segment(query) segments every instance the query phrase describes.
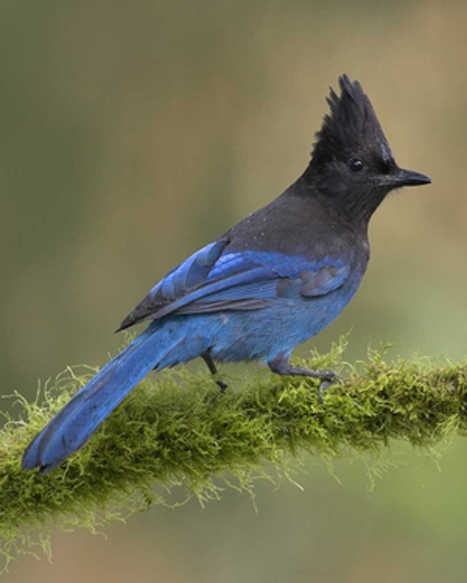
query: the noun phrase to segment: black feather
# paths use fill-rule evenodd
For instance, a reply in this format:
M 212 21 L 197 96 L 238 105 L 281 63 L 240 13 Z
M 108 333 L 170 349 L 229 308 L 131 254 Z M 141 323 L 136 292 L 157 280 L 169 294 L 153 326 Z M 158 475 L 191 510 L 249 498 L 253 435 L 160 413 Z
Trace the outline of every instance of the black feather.
M 387 158 L 392 157 L 389 145 L 370 101 L 358 81 L 351 81 L 348 76 L 344 74 L 338 79 L 341 92 L 339 97 L 331 87 L 329 96 L 327 100 L 330 108 L 330 114 L 325 115 L 321 129 L 316 135 L 317 140 L 313 146 L 311 166 L 318 168 L 335 159 L 345 160 L 353 152 L 360 151 L 370 145 L 377 144 L 379 150 L 387 153 Z

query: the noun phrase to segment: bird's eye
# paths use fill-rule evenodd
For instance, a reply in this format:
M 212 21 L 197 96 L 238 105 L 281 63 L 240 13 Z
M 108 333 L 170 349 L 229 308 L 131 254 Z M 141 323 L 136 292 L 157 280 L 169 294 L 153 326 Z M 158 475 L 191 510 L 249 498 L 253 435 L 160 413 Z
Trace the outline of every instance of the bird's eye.
M 359 159 L 352 159 L 350 162 L 350 169 L 355 172 L 361 171 L 363 168 L 364 167 L 363 162 Z

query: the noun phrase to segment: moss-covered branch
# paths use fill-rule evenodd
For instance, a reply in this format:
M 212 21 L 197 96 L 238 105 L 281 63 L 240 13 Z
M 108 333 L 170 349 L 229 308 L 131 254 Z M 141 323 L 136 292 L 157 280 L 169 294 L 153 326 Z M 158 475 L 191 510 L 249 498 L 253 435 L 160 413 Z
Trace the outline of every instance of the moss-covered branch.
M 325 368 L 335 365 L 343 371 L 346 381 L 331 387 L 323 402 L 318 399 L 315 380 L 289 377 L 280 378 L 266 372 L 249 381 L 239 390 L 229 389 L 223 396 L 208 375 L 198 375 L 181 370 L 155 376 L 136 389 L 103 425 L 84 448 L 50 474 L 20 471 L 20 461 L 23 450 L 31 439 L 94 371 L 67 370 L 45 388 L 32 405 L 17 395 L 25 421 L 9 419 L 0 434 L 0 537 L 5 558 L 31 549 L 36 543 L 46 550 L 51 526 L 95 528 L 106 521 L 164 500 L 174 486 L 183 486 L 186 495 L 195 494 L 202 501 L 217 497 L 225 484 L 251 491 L 254 478 L 274 469 L 287 474 L 287 465 L 301 450 L 329 458 L 354 451 L 377 451 L 392 439 L 401 439 L 418 446 L 431 446 L 448 434 L 465 431 L 467 424 L 467 363 L 434 366 L 427 362 L 399 361 L 389 366 L 378 353 L 371 352 L 367 361 L 356 368 L 340 363 L 341 345 L 325 356 L 313 355 L 311 366 Z

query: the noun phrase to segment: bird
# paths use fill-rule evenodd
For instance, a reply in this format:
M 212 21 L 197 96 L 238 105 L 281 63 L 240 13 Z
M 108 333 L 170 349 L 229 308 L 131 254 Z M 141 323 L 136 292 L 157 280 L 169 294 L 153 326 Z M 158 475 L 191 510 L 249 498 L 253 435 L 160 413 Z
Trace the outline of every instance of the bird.
M 334 371 L 310 369 L 290 363 L 291 353 L 297 346 L 319 333 L 335 319 L 354 296 L 362 280 L 369 258 L 368 227 L 371 216 L 390 191 L 402 187 L 431 183 L 429 176 L 398 166 L 372 105 L 359 82 L 343 74 L 338 79 L 339 95 L 331 88 L 327 100 L 329 109 L 316 136 L 309 162 L 301 176 L 268 205 L 252 213 L 226 232 L 194 253 L 167 274 L 125 318 L 117 331 L 124 330 L 136 324 L 148 322 L 146 329 L 81 388 L 27 447 L 22 458 L 22 468 L 28 470 L 38 467 L 41 473 L 50 471 L 83 445 L 104 420 L 150 370 L 158 371 L 201 357 L 213 375 L 217 375 L 217 363 L 231 361 L 263 361 L 277 375 L 297 375 L 319 379 L 323 390 L 337 380 Z M 221 391 L 227 386 L 218 380 Z

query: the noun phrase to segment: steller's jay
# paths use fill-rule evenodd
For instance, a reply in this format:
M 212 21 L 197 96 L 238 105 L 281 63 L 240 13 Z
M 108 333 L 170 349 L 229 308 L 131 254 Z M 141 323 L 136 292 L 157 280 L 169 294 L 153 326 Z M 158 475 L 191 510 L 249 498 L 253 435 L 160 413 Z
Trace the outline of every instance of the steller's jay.
M 272 371 L 280 375 L 303 375 L 321 379 L 323 389 L 335 379 L 334 371 L 320 371 L 291 365 L 289 358 L 295 347 L 318 333 L 337 317 L 359 287 L 369 259 L 367 230 L 370 217 L 390 191 L 403 186 L 426 184 L 432 182 L 427 176 L 398 167 L 372 106 L 359 83 L 344 75 L 339 78 L 340 97 L 331 89 L 328 99 L 331 113 L 325 116 L 312 152 L 311 160 L 303 175 L 270 204 L 251 214 L 224 234 L 195 253 L 165 276 L 122 322 L 119 331 L 149 319 L 150 325 L 130 345 L 101 369 L 70 401 L 32 441 L 23 456 L 22 467 L 29 470 L 37 466 L 43 471 L 51 470 L 82 445 L 135 385 L 153 368 L 157 371 L 202 356 L 212 374 L 216 373 L 215 361 L 247 361 L 256 359 L 266 361 Z

